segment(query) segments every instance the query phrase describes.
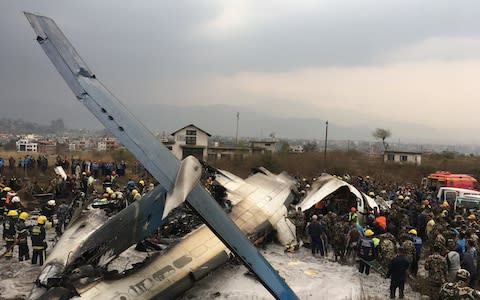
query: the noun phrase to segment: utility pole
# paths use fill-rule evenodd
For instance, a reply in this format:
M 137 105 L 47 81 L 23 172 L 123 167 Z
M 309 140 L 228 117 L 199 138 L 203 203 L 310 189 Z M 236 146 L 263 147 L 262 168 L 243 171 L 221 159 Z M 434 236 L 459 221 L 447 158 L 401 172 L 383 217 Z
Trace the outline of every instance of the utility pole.
M 326 124 L 325 138 L 324 151 L 324 166 L 326 172 L 327 159 L 326 161 L 327 153 L 327 149 L 328 133 L 328 121 L 327 119 Z
M 238 144 L 238 136 L 239 120 L 239 112 L 237 112 L 236 115 L 236 137 L 235 142 L 237 146 Z

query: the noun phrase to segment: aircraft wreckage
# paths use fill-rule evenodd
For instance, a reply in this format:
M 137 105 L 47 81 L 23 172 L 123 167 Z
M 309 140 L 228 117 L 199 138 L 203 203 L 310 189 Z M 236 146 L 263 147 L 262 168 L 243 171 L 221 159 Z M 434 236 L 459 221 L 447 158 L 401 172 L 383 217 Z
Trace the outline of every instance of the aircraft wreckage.
M 84 62 L 52 19 L 29 13 L 24 13 L 36 33 L 36 39 L 76 97 L 138 159 L 159 183 L 157 187 L 138 201 L 108 218 L 102 210 L 92 209 L 85 203 L 78 205 L 66 230 L 49 255 L 30 295 L 29 299 L 66 299 L 78 297 L 85 299 L 173 299 L 191 287 L 195 282 L 228 260 L 231 253 L 236 254 L 276 299 L 299 299 L 292 290 L 250 241 L 273 229 L 277 231 L 279 242 L 289 247 L 296 243 L 295 227 L 286 216 L 287 210 L 294 198 L 291 191 L 296 181 L 284 173 L 276 175 L 264 169 L 244 180 L 223 170 L 217 176 L 217 181 L 226 188 L 232 208 L 228 215 L 199 183 L 202 167 L 196 158 L 189 157 L 179 162 L 167 148 L 104 87 Z M 168 214 L 185 201 L 204 221 L 206 226 L 202 225 L 164 251 L 154 254 L 136 268 L 116 273 L 108 270 L 108 265 L 129 247 L 151 236 L 165 221 Z M 298 204 L 305 210 L 332 193 L 348 183 L 335 179 L 322 177 L 313 195 Z M 374 206 L 375 202 L 352 187 L 351 191 L 357 198 L 358 207 L 365 212 Z
M 97 79 L 52 19 L 29 13 L 24 13 L 37 35 L 37 41 L 74 94 L 90 111 L 137 158 L 160 184 L 142 200 L 126 208 L 116 215 L 106 221 L 96 214 L 92 213 L 81 215 L 72 223 L 50 255 L 29 298 L 34 299 L 75 296 L 84 291 L 80 285 L 93 280 L 85 289 L 93 297 L 117 299 L 151 299 L 163 291 L 166 298 L 174 298 L 175 294 L 169 292 L 168 287 L 190 276 L 195 277 L 195 265 L 202 270 L 209 267 L 196 262 L 198 258 L 211 252 L 210 247 L 219 246 L 214 239 L 198 238 L 194 248 L 182 248 L 189 254 L 170 260 L 166 257 L 159 261 L 160 265 L 151 263 L 143 269 L 140 280 L 133 275 L 128 276 L 127 283 L 116 284 L 116 282 L 95 280 L 102 277 L 101 270 L 110 261 L 129 246 L 151 235 L 161 225 L 164 215 L 185 200 L 201 217 L 210 230 L 256 275 L 261 283 L 278 299 L 297 299 L 298 297 L 203 187 L 198 184 L 201 167 L 196 159 L 191 158 L 180 163 L 167 148 L 110 93 Z M 87 265 L 92 270 L 86 278 L 81 276 Z M 79 286 L 75 285 L 74 277 L 79 277 Z M 173 268 L 168 272 L 162 272 L 163 268 Z M 174 253 L 178 249 L 171 249 L 167 254 Z M 189 269 L 181 275 L 180 269 Z M 244 217 L 240 213 L 238 219 Z M 216 259 L 210 255 L 208 259 Z

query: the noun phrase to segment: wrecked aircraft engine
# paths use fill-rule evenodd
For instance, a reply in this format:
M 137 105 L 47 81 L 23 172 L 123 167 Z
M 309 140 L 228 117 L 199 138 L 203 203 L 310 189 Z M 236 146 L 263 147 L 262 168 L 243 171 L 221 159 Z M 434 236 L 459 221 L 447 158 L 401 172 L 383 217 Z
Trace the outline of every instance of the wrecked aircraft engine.
M 169 150 L 157 140 L 153 134 L 149 131 L 99 82 L 94 74 L 83 61 L 52 19 L 42 16 L 24 13 L 37 35 L 36 39 L 74 94 L 106 128 L 110 130 L 129 151 L 133 153 L 161 185 L 147 199 L 140 199 L 139 204 L 114 216 L 98 229 L 91 231 L 87 228 L 79 234 L 72 232 L 70 236 L 78 238 L 79 244 L 74 248 L 77 253 L 70 260 L 68 249 L 60 249 L 54 257 L 61 263 L 54 263 L 53 258 L 49 259 L 30 298 L 34 299 L 42 297 L 46 298 L 57 297 L 66 290 L 74 294 L 84 291 L 81 287 L 61 285 L 41 294 L 42 290 L 49 289 L 49 278 L 65 277 L 65 273 L 86 255 L 95 253 L 93 261 L 88 261 L 94 268 L 106 263 L 127 247 L 127 243 L 119 242 L 117 237 L 109 236 L 110 232 L 117 232 L 115 226 L 129 224 L 128 228 L 135 228 L 130 234 L 130 243 L 148 234 L 152 228 L 161 224 L 164 217 L 184 200 L 199 214 L 213 233 L 210 240 L 212 249 L 206 247 L 203 238 L 195 241 L 190 236 L 184 239 L 185 243 L 192 240 L 192 247 L 188 247 L 189 255 L 181 253 L 186 249 L 176 247 L 160 257 L 167 260 L 155 264 L 149 263 L 142 269 L 152 273 L 135 272 L 124 278 L 143 293 L 126 298 L 128 294 L 121 295 L 119 299 L 149 299 L 163 292 L 176 283 L 166 279 L 167 286 L 156 289 L 162 282 L 150 277 L 157 273 L 156 278 L 161 278 L 165 272 L 156 273 L 173 264 L 180 269 L 186 267 L 184 272 L 190 271 L 189 263 L 199 261 L 197 265 L 201 267 L 199 257 L 206 253 L 208 262 L 212 259 L 210 253 L 221 253 L 221 248 L 226 246 L 240 258 L 249 269 L 257 275 L 260 282 L 278 299 L 298 299 L 296 295 L 210 195 L 196 182 L 182 183 L 183 173 L 178 161 Z M 253 229 L 268 219 L 279 219 L 282 212 L 281 207 L 272 206 L 262 219 L 262 209 L 251 205 L 248 201 L 242 201 L 238 204 L 239 216 L 232 219 L 242 228 Z M 107 297 L 114 296 L 117 281 L 97 280 L 84 292 L 93 297 L 104 292 Z M 143 204 L 151 205 L 155 210 L 142 209 Z M 194 163 L 192 167 L 193 173 L 200 167 Z M 273 198 L 269 194 L 265 206 Z M 204 232 L 211 233 L 205 227 Z M 55 276 L 49 276 L 51 270 Z M 140 274 L 141 280 L 134 274 Z M 92 276 L 99 276 L 94 271 Z M 242 212 L 241 205 L 246 206 Z M 249 209 L 255 209 L 253 214 Z M 179 280 L 185 277 L 175 277 Z

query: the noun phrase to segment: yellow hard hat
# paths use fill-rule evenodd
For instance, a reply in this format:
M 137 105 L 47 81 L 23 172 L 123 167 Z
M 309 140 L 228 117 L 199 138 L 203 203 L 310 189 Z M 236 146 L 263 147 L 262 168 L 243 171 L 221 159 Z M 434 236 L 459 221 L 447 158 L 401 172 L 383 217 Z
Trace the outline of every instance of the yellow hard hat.
M 400 200 L 404 200 L 404 199 L 403 195 L 399 195 L 398 198 Z
M 47 219 L 47 217 L 43 215 L 39 215 L 41 216 L 38 216 L 37 221 L 38 224 L 42 224 L 41 225 L 46 223 Z
M 3 190 L 5 192 L 10 192 L 11 190 L 11 188 L 7 186 L 8 187 L 4 187 Z
M 374 197 L 375 195 L 375 193 L 373 192 L 369 192 L 369 196 Z
M 153 188 L 155 186 L 153 185 L 155 184 L 151 183 L 150 182 L 149 187 Z
M 138 194 L 138 190 L 137 189 L 133 189 L 132 192 L 133 196 L 134 195 Z
M 365 229 L 365 236 L 369 237 L 374 235 L 374 233 L 371 229 L 367 229 L 366 231 Z
M 24 221 L 28 219 L 29 218 L 29 214 L 26 212 L 22 212 L 21 214 L 20 212 L 19 219 L 25 220 Z
M 407 232 L 410 234 L 417 235 L 417 233 L 416 229 L 411 229 L 411 230 Z
M 476 220 L 476 216 L 474 214 L 470 214 L 467 218 L 469 220 Z
M 7 216 L 18 216 L 18 212 L 15 210 L 9 210 L 7 214 Z
M 140 180 L 139 183 L 139 184 L 144 185 L 144 183 L 145 185 L 144 180 Z

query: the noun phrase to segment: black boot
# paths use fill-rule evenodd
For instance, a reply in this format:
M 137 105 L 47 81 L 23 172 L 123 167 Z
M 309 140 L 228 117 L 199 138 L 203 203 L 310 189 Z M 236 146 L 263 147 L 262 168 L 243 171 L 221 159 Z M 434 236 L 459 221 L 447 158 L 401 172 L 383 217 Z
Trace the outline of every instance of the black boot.
M 399 298 L 402 299 L 404 298 L 404 294 L 403 290 L 400 290 L 399 293 Z
M 395 299 L 395 293 L 394 292 L 390 292 L 390 299 Z

